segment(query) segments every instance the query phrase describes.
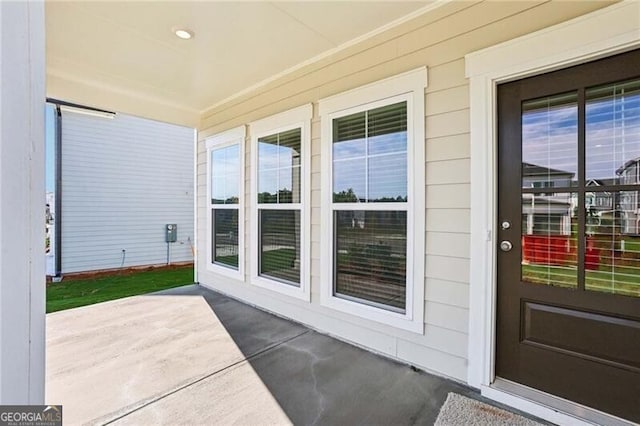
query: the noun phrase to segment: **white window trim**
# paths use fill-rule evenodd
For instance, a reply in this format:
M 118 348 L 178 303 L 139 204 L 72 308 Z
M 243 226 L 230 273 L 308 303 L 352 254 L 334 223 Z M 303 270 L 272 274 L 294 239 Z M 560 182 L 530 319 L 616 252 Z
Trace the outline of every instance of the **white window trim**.
M 630 1 L 616 4 L 554 26 L 469 54 L 465 57 L 466 75 L 470 80 L 471 154 L 471 241 L 469 347 L 468 384 L 481 389 L 483 395 L 523 410 L 549 421 L 560 424 L 584 424 L 577 418 L 492 387 L 495 376 L 495 346 L 496 294 L 497 290 L 495 228 L 497 222 L 496 191 L 497 163 L 496 159 L 497 145 L 496 86 L 501 83 L 571 66 L 634 49 L 640 47 L 640 2 Z
M 425 225 L 424 221 L 425 203 L 425 125 L 424 90 L 427 85 L 427 70 L 425 66 L 417 69 L 357 88 L 319 101 L 319 111 L 322 129 L 322 173 L 321 273 L 320 303 L 326 307 L 401 329 L 424 334 L 424 307 L 425 275 L 424 270 L 425 248 Z M 332 118 L 393 103 L 407 100 L 408 116 L 408 153 L 408 200 L 406 204 L 407 216 L 407 264 L 406 313 L 400 313 L 337 297 L 333 293 L 333 243 L 332 152 Z M 378 203 L 371 210 L 394 210 L 393 202 L 382 208 Z M 351 209 L 355 204 L 344 204 L 344 209 Z M 367 205 L 357 205 L 358 209 L 365 210 Z
M 250 123 L 251 141 L 251 232 L 250 251 L 251 269 L 251 284 L 309 302 L 310 298 L 310 260 L 311 256 L 310 243 L 310 185 L 311 131 L 312 105 L 308 104 Z M 257 196 L 258 192 L 258 138 L 271 135 L 296 128 L 301 128 L 301 147 L 302 151 L 301 162 L 302 171 L 301 172 L 300 203 L 292 204 L 274 204 L 268 205 L 268 209 L 289 209 L 295 207 L 300 209 L 300 286 L 298 287 L 259 275 L 259 225 Z
M 206 203 L 207 209 L 207 236 L 206 240 L 207 246 L 207 270 L 237 280 L 244 281 L 245 249 L 245 214 L 244 210 L 245 206 L 244 202 L 245 194 L 245 146 L 246 128 L 244 125 L 215 135 L 205 139 L 206 151 L 207 158 L 206 162 L 207 172 L 207 199 Z M 240 145 L 239 186 L 238 215 L 238 270 L 212 263 L 212 214 L 211 212 L 213 208 L 225 208 L 224 205 L 215 205 L 211 203 L 211 152 L 215 149 L 231 146 L 236 144 Z

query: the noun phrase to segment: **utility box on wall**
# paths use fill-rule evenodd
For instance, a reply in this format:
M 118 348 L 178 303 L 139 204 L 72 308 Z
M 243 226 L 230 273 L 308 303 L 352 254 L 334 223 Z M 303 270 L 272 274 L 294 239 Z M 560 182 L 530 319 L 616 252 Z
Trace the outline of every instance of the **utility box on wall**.
M 166 225 L 165 226 L 165 239 L 167 243 L 177 242 L 177 224 L 168 224 Z

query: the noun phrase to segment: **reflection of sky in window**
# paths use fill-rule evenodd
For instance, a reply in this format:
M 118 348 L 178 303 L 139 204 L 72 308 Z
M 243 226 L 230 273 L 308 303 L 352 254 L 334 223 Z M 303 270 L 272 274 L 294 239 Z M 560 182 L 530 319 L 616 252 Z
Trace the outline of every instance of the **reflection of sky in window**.
M 376 136 L 368 139 L 359 139 L 336 142 L 333 145 L 333 189 L 334 193 L 353 191 L 358 200 L 395 200 L 399 197 L 405 201 L 407 194 L 407 132 L 403 131 Z M 368 186 L 367 183 L 367 160 L 368 162 Z M 369 157 L 366 156 L 367 148 L 367 141 Z M 366 193 L 368 188 L 368 198 Z
M 216 200 L 220 201 L 227 200 L 231 198 L 236 198 L 240 195 L 238 190 L 239 172 L 240 146 L 236 144 L 224 148 L 216 149 L 211 151 L 211 194 L 212 200 Z
M 333 159 L 344 159 L 358 157 L 363 157 L 366 153 L 365 138 L 360 138 L 358 139 L 346 140 L 338 142 L 333 142 Z
M 351 189 L 354 193 L 358 200 L 363 200 L 366 196 L 366 184 L 365 180 L 366 172 L 366 165 L 364 157 L 351 159 L 341 161 L 335 161 L 333 168 L 333 187 L 334 193 L 347 192 Z
M 259 170 L 272 169 L 278 167 L 278 149 L 277 145 L 260 141 L 258 145 L 259 166 Z
M 629 161 L 640 157 L 640 81 L 633 84 L 622 84 L 629 89 L 623 96 L 620 89 L 611 88 L 604 93 L 599 88 L 587 92 L 586 119 L 586 144 L 587 148 L 586 171 L 587 179 L 604 179 L 617 177 L 616 171 Z
M 640 157 L 640 81 L 615 85 L 587 90 L 587 101 L 585 107 L 586 179 L 603 180 L 608 183 L 619 176 L 615 172 L 629 161 Z M 553 98 L 549 98 L 551 106 L 542 106 L 527 110 L 525 102 L 522 118 L 522 161 L 528 163 L 551 169 L 566 171 L 574 174 L 574 181 L 577 177 L 577 105 L 572 99 L 561 105 L 553 105 Z M 540 104 L 540 99 L 531 103 Z
M 399 197 L 404 200 L 407 196 L 407 157 L 406 152 L 398 154 L 375 156 L 369 158 L 369 200 L 396 199 Z
M 527 110 L 527 104 L 523 105 L 525 111 L 522 116 L 522 161 L 531 164 L 551 169 L 564 171 L 577 175 L 577 105 L 571 100 L 565 105 L 545 106 Z M 554 101 L 549 97 L 550 104 Z
M 258 140 L 258 194 L 268 193 L 280 199 L 259 197 L 260 202 L 299 202 L 301 155 L 301 128 L 257 139 Z M 295 191 L 296 193 L 293 197 L 278 193 L 282 191 Z
M 406 152 L 407 148 L 407 132 L 398 132 L 396 133 L 388 134 L 371 137 L 368 140 L 369 144 L 368 151 L 369 155 L 399 152 Z

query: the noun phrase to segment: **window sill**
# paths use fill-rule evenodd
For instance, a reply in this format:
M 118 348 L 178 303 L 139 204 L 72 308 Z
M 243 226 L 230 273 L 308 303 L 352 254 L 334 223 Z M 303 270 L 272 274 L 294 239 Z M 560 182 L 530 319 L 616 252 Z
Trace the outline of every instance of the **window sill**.
M 412 315 L 411 308 L 405 313 L 394 312 L 392 311 L 338 297 L 331 294 L 322 294 L 321 301 L 321 305 L 331 309 L 396 328 L 419 334 L 424 334 L 424 321 Z
M 211 263 L 207 263 L 207 269 L 208 271 L 219 275 L 223 275 L 227 277 L 235 280 L 244 281 L 244 274 L 242 270 L 236 270 L 219 265 Z
M 308 302 L 310 302 L 310 293 L 307 285 L 303 281 L 299 287 L 263 277 L 257 276 L 253 276 L 250 284 L 260 287 L 292 297 Z

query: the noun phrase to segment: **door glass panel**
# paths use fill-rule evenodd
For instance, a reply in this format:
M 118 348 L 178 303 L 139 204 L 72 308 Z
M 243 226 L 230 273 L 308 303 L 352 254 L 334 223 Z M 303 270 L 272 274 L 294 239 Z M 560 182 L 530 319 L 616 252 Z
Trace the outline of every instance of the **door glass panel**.
M 554 188 L 575 186 L 577 178 L 577 149 L 578 131 L 577 122 L 578 116 L 577 93 L 570 93 L 536 99 L 524 102 L 522 106 L 522 188 Z
M 631 296 L 640 297 L 640 218 L 639 191 L 622 191 L 600 192 L 596 196 L 603 199 L 610 198 L 610 203 L 602 203 L 618 206 L 617 210 L 601 209 L 587 202 L 586 211 L 585 277 L 585 288 L 589 290 Z
M 629 184 L 636 184 L 640 183 L 638 167 L 640 160 L 640 80 L 633 80 L 592 88 L 586 90 L 586 172 L 587 184 L 598 185 Z
M 530 194 L 524 193 L 522 197 L 522 244 L 521 277 L 523 282 L 556 286 L 577 288 L 577 220 L 575 207 L 577 200 L 577 193 L 558 193 Z

